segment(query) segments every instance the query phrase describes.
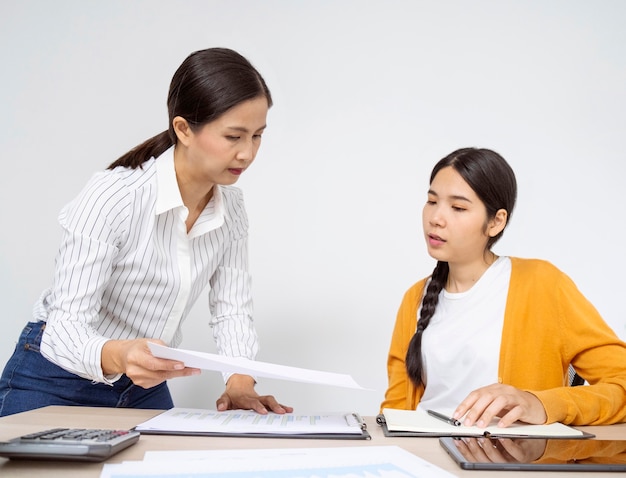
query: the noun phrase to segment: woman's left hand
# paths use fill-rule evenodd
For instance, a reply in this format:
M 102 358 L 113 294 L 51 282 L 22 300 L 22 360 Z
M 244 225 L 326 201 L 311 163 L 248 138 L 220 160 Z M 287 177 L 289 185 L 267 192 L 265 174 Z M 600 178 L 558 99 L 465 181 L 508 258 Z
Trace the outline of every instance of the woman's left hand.
M 462 402 L 455 411 L 453 416 L 457 419 L 461 420 L 464 426 L 477 426 L 483 428 L 489 425 L 493 417 L 500 417 L 497 427 L 507 427 L 516 421 L 520 421 L 530 424 L 545 424 L 547 416 L 542 403 L 536 396 L 529 392 L 523 391 L 509 385 L 499 384 L 493 384 L 473 391 Z
M 217 410 L 222 411 L 233 409 L 238 409 L 253 410 L 260 414 L 266 414 L 270 412 L 281 414 L 293 412 L 293 408 L 279 404 L 275 398 L 271 395 L 259 396 L 254 389 L 255 380 L 250 376 L 246 375 L 234 374 L 229 379 L 227 383 L 225 392 L 220 396 L 216 402 Z

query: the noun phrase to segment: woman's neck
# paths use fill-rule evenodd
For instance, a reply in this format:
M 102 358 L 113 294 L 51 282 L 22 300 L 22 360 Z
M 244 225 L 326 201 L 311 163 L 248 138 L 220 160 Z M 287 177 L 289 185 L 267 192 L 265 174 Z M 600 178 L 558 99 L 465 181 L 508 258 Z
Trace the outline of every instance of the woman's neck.
M 188 233 L 193 225 L 213 196 L 215 185 L 201 182 L 195 180 L 194 175 L 187 171 L 186 164 L 185 149 L 177 147 L 174 152 L 174 160 L 177 182 L 183 203 L 188 210 L 188 216 L 186 222 Z
M 485 255 L 479 260 L 471 263 L 457 264 L 459 263 L 449 263 L 449 269 L 448 278 L 445 286 L 445 290 L 452 293 L 458 293 L 465 292 L 473 287 L 491 265 L 498 259 L 497 255 L 488 250 Z

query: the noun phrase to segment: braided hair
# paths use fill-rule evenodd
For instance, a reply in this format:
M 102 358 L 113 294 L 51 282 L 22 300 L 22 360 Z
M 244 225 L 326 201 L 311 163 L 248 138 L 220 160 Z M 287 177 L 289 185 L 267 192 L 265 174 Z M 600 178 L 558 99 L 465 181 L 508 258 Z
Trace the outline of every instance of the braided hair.
M 488 149 L 464 148 L 453 152 L 438 162 L 431 172 L 430 183 L 432 183 L 438 172 L 445 167 L 452 167 L 466 181 L 486 207 L 488 219 L 492 219 L 500 209 L 506 210 L 509 220 L 514 209 L 517 193 L 517 186 L 514 172 L 504 158 L 497 153 Z M 425 385 L 425 377 L 422 353 L 422 337 L 424 332 L 435 312 L 439 299 L 440 293 L 447 282 L 449 271 L 448 262 L 438 261 L 427 285 L 426 292 L 423 297 L 418 319 L 416 331 L 409 344 L 405 360 L 408 376 L 417 386 Z M 488 251 L 503 236 L 504 229 L 489 239 L 486 246 Z

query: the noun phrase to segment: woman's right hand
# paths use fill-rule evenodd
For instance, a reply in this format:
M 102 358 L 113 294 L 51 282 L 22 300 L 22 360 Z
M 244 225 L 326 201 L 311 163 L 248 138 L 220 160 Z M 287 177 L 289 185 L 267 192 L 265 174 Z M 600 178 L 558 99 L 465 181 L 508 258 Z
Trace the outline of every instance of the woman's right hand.
M 134 339 L 132 340 L 108 340 L 102 348 L 101 364 L 104 375 L 126 374 L 134 384 L 146 388 L 151 388 L 171 378 L 201 374 L 200 369 L 185 367 L 184 363 L 179 361 L 154 357 L 148 346 L 149 342 L 165 345 L 163 341 L 155 339 Z

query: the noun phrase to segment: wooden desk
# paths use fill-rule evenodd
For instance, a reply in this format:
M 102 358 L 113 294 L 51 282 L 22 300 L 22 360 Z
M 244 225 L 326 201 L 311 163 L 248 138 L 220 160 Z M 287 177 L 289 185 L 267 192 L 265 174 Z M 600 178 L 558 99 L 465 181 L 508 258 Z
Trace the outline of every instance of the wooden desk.
M 326 440 L 251 438 L 231 438 L 143 435 L 138 443 L 112 457 L 108 462 L 117 463 L 127 460 L 142 460 L 146 451 L 221 449 L 324 447 L 396 445 L 460 477 L 479 477 L 482 472 L 461 470 L 447 455 L 440 446 L 436 438 L 386 438 L 372 416 L 365 417 L 372 440 Z M 153 410 L 119 409 L 54 406 L 0 418 L 0 440 L 5 440 L 27 433 L 55 427 L 110 428 L 128 429 L 160 413 Z M 12 461 L 0 458 L 0 474 L 1 478 L 42 476 L 49 477 L 99 477 L 103 463 Z M 517 471 L 499 472 L 484 472 L 495 477 L 516 477 L 551 478 L 580 476 L 589 478 L 590 473 L 521 472 Z M 626 424 L 604 427 L 580 427 L 602 439 L 626 439 Z

